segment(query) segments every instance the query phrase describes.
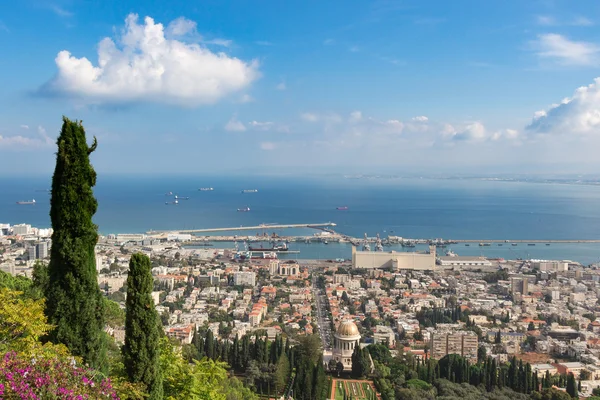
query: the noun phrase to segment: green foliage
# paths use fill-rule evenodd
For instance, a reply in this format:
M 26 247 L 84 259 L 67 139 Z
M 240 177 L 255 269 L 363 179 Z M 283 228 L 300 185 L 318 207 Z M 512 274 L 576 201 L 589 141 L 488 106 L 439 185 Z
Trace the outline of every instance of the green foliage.
M 21 292 L 24 297 L 35 299 L 41 299 L 43 296 L 41 292 L 33 283 L 29 278 L 20 275 L 16 276 L 10 274 L 0 270 L 0 289 L 4 288 L 9 289 L 15 291 Z
M 107 324 L 112 327 L 121 327 L 125 325 L 125 312 L 119 305 L 119 304 L 107 298 L 104 298 L 104 308 L 105 312 L 104 316 Z
M 572 398 L 578 398 L 577 386 L 576 381 L 573 374 L 569 373 L 567 377 L 567 380 L 566 391 L 571 397 Z
M 149 400 L 161 400 L 163 395 L 162 384 L 162 375 L 160 370 L 159 359 L 160 320 L 154 306 L 154 302 L 151 295 L 153 288 L 153 278 L 151 274 L 151 264 L 149 258 L 142 254 L 138 253 L 131 256 L 130 267 L 127 283 L 126 318 L 125 327 L 125 344 L 123 348 L 123 358 L 126 371 L 131 382 L 145 384 L 150 395 Z
M 53 229 L 51 255 L 51 259 L 48 269 L 48 279 L 46 311 L 49 323 L 57 327 L 48 334 L 52 342 L 65 344 L 74 355 L 81 356 L 88 365 L 103 371 L 107 370 L 105 345 L 102 334 L 104 326 L 104 303 L 98 286 L 94 251 L 98 235 L 96 226 L 91 220 L 97 209 L 97 202 L 93 195 L 92 188 L 96 182 L 96 174 L 89 161 L 89 155 L 96 149 L 96 140 L 90 148 L 87 144 L 84 129 L 80 121 L 71 121 L 63 116 L 63 125 L 57 144 L 56 166 L 52 180 L 52 185 L 50 215 Z

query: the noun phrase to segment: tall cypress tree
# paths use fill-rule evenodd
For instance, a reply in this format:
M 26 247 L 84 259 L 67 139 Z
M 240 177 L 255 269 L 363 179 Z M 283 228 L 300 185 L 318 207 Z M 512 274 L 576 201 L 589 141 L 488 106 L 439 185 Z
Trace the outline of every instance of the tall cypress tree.
M 567 377 L 566 390 L 566 391 L 571 397 L 572 398 L 577 399 L 578 397 L 577 385 L 573 374 L 569 373 Z
M 52 181 L 50 216 L 53 230 L 52 238 L 51 259 L 48 269 L 49 278 L 46 293 L 46 311 L 49 323 L 57 327 L 47 336 L 52 342 L 65 344 L 74 355 L 81 356 L 85 362 L 92 367 L 103 371 L 107 371 L 106 356 L 106 343 L 103 331 L 104 325 L 104 312 L 103 299 L 98 285 L 95 261 L 95 246 L 98 238 L 97 227 L 91 220 L 97 209 L 97 202 L 93 195 L 92 188 L 96 182 L 96 174 L 90 163 L 89 156 L 96 148 L 96 139 L 89 148 L 81 121 L 71 121 L 63 116 L 63 125 L 57 141 L 56 165 Z
M 129 274 L 127 280 L 126 316 L 125 331 L 125 344 L 123 348 L 123 359 L 126 371 L 131 382 L 146 384 L 150 400 L 161 400 L 163 396 L 162 375 L 159 364 L 160 319 L 155 309 L 151 294 L 153 289 L 153 278 L 151 274 L 151 263 L 149 258 L 145 255 L 138 253 L 132 255 L 129 266 Z

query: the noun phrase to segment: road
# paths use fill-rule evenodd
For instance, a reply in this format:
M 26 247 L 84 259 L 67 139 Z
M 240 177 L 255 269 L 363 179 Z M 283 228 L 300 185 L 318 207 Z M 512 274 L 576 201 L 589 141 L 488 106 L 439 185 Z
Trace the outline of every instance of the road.
M 316 316 L 319 332 L 322 342 L 323 351 L 331 351 L 332 336 L 331 327 L 331 321 L 326 320 L 327 316 L 326 304 L 327 300 L 324 290 L 320 289 L 317 284 L 317 274 L 316 269 L 313 269 L 313 277 L 312 279 L 313 291 L 315 298 Z

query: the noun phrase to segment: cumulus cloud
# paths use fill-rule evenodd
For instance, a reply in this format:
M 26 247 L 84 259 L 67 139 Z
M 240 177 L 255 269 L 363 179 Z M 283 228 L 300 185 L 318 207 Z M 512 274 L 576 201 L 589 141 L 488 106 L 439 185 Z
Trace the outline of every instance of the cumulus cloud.
M 491 140 L 496 141 L 502 140 L 505 139 L 509 140 L 513 140 L 518 138 L 520 134 L 519 131 L 512 129 L 503 129 L 493 133 L 490 138 Z
M 260 76 L 257 61 L 247 62 L 220 52 L 213 52 L 204 45 L 209 42 L 191 42 L 181 38 L 196 32 L 195 22 L 179 18 L 168 25 L 167 29 L 147 16 L 142 23 L 138 23 L 138 16 L 132 13 L 126 17 L 124 30 L 115 39 L 105 38 L 98 44 L 98 61 L 96 66 L 85 57 L 77 58 L 66 50 L 59 52 L 55 60 L 58 70 L 57 75 L 41 89 L 43 93 L 59 94 L 77 97 L 96 103 L 123 103 L 141 101 L 149 101 L 194 106 L 213 103 L 230 94 L 244 89 Z
M 452 138 L 455 140 L 478 141 L 484 140 L 486 137 L 486 131 L 485 126 L 481 123 L 476 121 L 469 124 L 461 130 L 455 133 Z
M 579 134 L 583 135 L 594 134 L 600 134 L 600 78 L 596 78 L 592 84 L 578 88 L 575 92 L 572 97 L 563 99 L 559 104 L 553 104 L 547 109 L 536 112 L 531 123 L 527 128 L 531 132 L 546 134 Z
M 591 65 L 597 63 L 600 50 L 598 46 L 592 43 L 581 41 L 573 41 L 559 34 L 550 33 L 538 35 L 537 40 L 533 41 L 532 45 L 538 57 L 542 59 L 548 59 L 564 65 Z
M 241 132 L 246 131 L 247 128 L 245 126 L 242 122 L 238 121 L 236 117 L 232 117 L 226 124 L 223 128 L 227 131 L 234 132 Z
M 14 135 L 6 136 L 0 134 L 0 148 L 21 149 L 27 149 L 49 147 L 53 145 L 53 141 L 47 134 L 46 130 L 42 126 L 38 126 L 37 132 L 39 137 L 34 137 L 19 135 Z M 22 129 L 28 129 L 28 127 Z
M 21 127 L 19 128 L 25 129 L 29 129 L 29 126 L 25 124 L 23 124 L 19 126 Z
M 570 26 L 579 26 L 583 27 L 590 26 L 594 25 L 593 21 L 585 17 L 581 16 L 577 16 L 571 19 L 564 19 L 560 20 L 552 16 L 544 15 L 536 15 L 536 21 L 538 25 L 547 26 L 559 26 L 563 25 Z
M 412 121 L 419 122 L 427 122 L 429 120 L 428 117 L 424 116 L 417 116 L 412 118 Z
M 247 103 L 255 101 L 253 100 L 255 99 L 251 96 L 247 94 L 244 94 L 240 97 L 239 102 L 242 103 Z

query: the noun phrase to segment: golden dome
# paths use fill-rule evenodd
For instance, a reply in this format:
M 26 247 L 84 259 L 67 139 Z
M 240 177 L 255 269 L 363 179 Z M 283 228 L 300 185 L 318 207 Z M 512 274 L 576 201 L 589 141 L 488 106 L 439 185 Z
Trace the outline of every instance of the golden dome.
M 360 335 L 357 327 L 355 323 L 351 321 L 343 321 L 338 327 L 336 333 L 340 336 L 345 336 L 350 337 Z

